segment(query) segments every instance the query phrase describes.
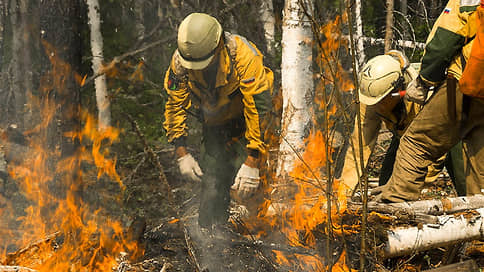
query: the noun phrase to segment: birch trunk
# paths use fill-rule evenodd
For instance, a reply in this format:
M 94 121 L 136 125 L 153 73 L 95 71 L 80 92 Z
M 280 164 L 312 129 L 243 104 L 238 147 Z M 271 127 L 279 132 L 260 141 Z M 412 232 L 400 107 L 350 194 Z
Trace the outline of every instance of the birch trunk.
M 393 42 L 397 45 L 401 47 L 408 48 L 424 49 L 425 47 L 425 43 L 412 41 L 408 40 L 394 40 Z M 366 37 L 365 36 L 361 39 L 368 45 L 380 45 L 385 44 L 385 39 L 380 38 Z M 342 36 L 346 39 L 349 40 L 349 36 Z
M 385 52 L 387 52 L 391 49 L 392 45 L 393 33 L 393 18 L 394 0 L 388 0 L 386 1 L 387 5 L 386 23 L 385 40 Z
M 144 1 L 140 0 L 135 0 L 134 3 L 134 11 L 136 20 L 135 21 L 135 27 L 137 38 L 138 40 L 142 40 L 144 38 L 145 34 L 145 27 L 143 23 L 144 17 L 144 10 L 143 5 Z
M 388 240 L 384 251 L 385 257 L 392 257 L 405 255 L 434 248 L 452 244 L 459 242 L 480 239 L 484 238 L 483 232 L 484 224 L 484 208 L 475 210 L 474 215 L 458 216 L 460 217 L 438 216 L 440 224 L 426 224 L 422 226 L 406 228 L 400 228 L 388 231 Z
M 463 211 L 476 209 L 484 207 L 484 195 L 474 195 L 474 196 L 450 198 L 417 201 L 397 203 L 390 203 L 386 204 L 382 203 L 370 203 L 367 210 L 393 214 L 397 212 L 402 212 L 408 214 L 418 214 L 441 215 L 445 213 L 449 214 Z
M 90 36 L 91 52 L 93 57 L 92 62 L 92 67 L 94 74 L 98 73 L 102 69 L 103 57 L 103 40 L 101 32 L 101 23 L 98 0 L 87 0 L 88 8 L 88 15 L 90 30 Z M 96 99 L 98 110 L 99 130 L 111 125 L 110 101 L 109 101 L 106 84 L 106 78 L 104 74 L 95 78 Z
M 275 20 L 272 0 L 261 0 L 261 6 L 259 10 L 259 13 L 261 17 L 261 21 L 263 25 L 264 30 L 264 34 L 266 42 L 266 50 L 268 54 L 272 57 L 274 53 L 274 48 L 275 40 L 274 42 L 275 30 Z
M 302 9 L 299 5 L 298 0 L 286 0 L 283 17 L 282 36 L 282 60 L 281 69 L 283 100 L 282 126 L 281 140 L 277 173 L 279 177 L 287 176 L 293 168 L 293 165 L 297 157 L 296 152 L 302 153 L 304 146 L 304 139 L 310 131 L 311 107 L 313 95 L 312 50 L 311 44 L 312 38 L 312 32 L 310 23 L 304 14 Z M 312 10 L 311 3 L 305 0 L 308 10 Z
M 363 29 L 361 12 L 362 8 L 361 0 L 356 0 L 355 3 L 355 10 L 356 34 L 357 46 L 356 46 L 358 57 L 358 62 L 357 69 L 359 69 L 363 64 L 365 60 L 364 43 L 364 36 Z
M 402 15 L 407 21 L 408 11 L 408 5 L 407 0 L 401 0 L 400 6 L 401 4 L 400 10 L 402 14 Z M 403 32 L 402 39 L 405 39 L 410 36 L 408 32 L 408 26 L 406 21 L 404 21 L 402 25 L 403 27 Z
M 1 62 L 2 70 L 2 82 L 0 90 L 0 123 L 5 126 L 10 125 L 21 130 L 29 127 L 29 122 L 31 118 L 30 109 L 27 105 L 27 101 L 28 93 L 33 91 L 33 72 L 32 61 L 33 57 L 31 51 L 34 43 L 32 40 L 31 27 L 34 23 L 35 17 L 28 13 L 29 4 L 27 0 L 17 0 L 4 3 L 2 1 L 2 12 L 5 16 L 2 20 L 1 32 L 2 46 Z

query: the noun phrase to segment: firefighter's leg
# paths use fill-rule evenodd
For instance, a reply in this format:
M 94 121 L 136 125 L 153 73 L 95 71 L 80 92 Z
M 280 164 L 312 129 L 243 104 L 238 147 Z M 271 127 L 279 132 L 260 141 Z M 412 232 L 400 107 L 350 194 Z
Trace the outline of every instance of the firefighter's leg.
M 462 196 L 466 195 L 466 180 L 464 170 L 463 151 L 463 147 L 462 142 L 460 142 L 453 147 L 452 147 L 447 156 L 445 163 L 445 165 L 451 178 L 458 195 L 458 196 Z
M 456 90 L 455 100 L 456 108 L 453 117 L 451 110 L 447 111 L 448 106 L 447 91 L 447 84 L 444 83 L 413 121 L 410 125 L 401 139 L 394 166 L 392 176 L 382 194 L 382 201 L 399 202 L 418 199 L 424 182 L 428 167 L 431 163 L 444 155 L 453 146 L 459 141 L 461 124 L 462 94 Z
M 217 127 L 209 126 L 204 127 L 203 135 L 202 154 L 202 167 L 204 174 L 202 181 L 201 195 L 199 213 L 199 224 L 204 227 L 209 227 L 212 225 L 227 222 L 228 216 L 228 208 L 230 201 L 230 188 L 233 183 L 236 173 L 240 166 L 239 151 L 243 141 L 240 137 L 240 122 L 235 121 L 226 125 Z
M 202 155 L 201 166 L 204 172 L 202 179 L 199 215 L 199 225 L 203 227 L 210 227 L 214 224 L 226 221 L 228 217 L 228 213 L 227 209 L 229 202 L 229 194 L 230 182 L 233 178 L 235 170 L 230 162 L 230 154 L 226 148 L 226 144 L 228 140 L 223 132 L 220 128 L 208 127 L 204 129 L 202 149 Z
M 466 183 L 467 195 L 484 194 L 484 120 L 482 117 L 484 114 L 484 102 L 474 98 L 470 98 L 468 112 L 468 116 L 463 127 L 464 139 L 463 138 L 464 166 L 464 171 L 466 175 Z
M 398 137 L 394 135 L 391 140 L 391 142 L 389 147 L 385 155 L 384 161 L 383 161 L 379 177 L 379 185 L 385 185 L 388 181 L 392 174 L 393 168 L 394 163 L 399 144 L 399 139 Z

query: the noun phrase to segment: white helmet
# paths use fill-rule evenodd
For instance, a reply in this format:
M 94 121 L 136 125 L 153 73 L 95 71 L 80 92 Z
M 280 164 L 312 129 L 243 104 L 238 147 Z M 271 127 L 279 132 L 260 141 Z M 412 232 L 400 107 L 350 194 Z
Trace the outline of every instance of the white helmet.
M 360 84 L 359 95 L 359 100 L 363 103 L 369 105 L 374 105 L 380 101 L 395 88 L 405 88 L 406 76 L 406 71 L 409 66 L 408 59 L 404 56 L 402 52 L 396 50 L 392 50 L 384 55 L 377 56 L 369 60 L 362 68 L 359 75 Z

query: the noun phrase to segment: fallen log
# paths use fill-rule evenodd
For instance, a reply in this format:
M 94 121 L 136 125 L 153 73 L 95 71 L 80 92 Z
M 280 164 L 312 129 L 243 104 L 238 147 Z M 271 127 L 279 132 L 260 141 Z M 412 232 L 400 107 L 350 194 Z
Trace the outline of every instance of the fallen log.
M 0 265 L 0 272 L 25 272 L 23 271 L 32 272 L 37 272 L 37 270 L 30 269 L 30 268 L 18 266 L 4 266 Z
M 49 243 L 50 242 L 58 237 L 62 234 L 60 231 L 58 231 L 54 233 L 49 235 L 42 239 L 40 239 L 15 252 L 11 253 L 8 253 L 5 259 L 6 260 L 2 260 L 2 263 L 7 264 L 7 265 L 12 263 L 17 258 L 25 253 L 27 253 L 33 248 L 38 248 L 43 244 Z M 0 272 L 2 272 L 1 268 Z
M 450 216 L 448 215 L 438 216 L 440 224 L 425 224 L 421 226 L 413 227 L 403 227 L 387 231 L 388 237 L 385 247 L 383 251 L 385 257 L 393 257 L 405 255 L 426 250 L 433 248 L 449 245 L 464 241 L 475 240 L 484 238 L 484 207 L 459 216 Z
M 421 271 L 424 272 L 479 272 L 480 270 L 475 261 L 473 260 L 468 260 L 466 261 L 465 261 L 440 267 L 433 269 Z
M 484 195 L 473 195 L 475 196 L 463 197 L 448 198 L 429 200 L 425 200 L 409 202 L 395 203 L 383 203 L 369 202 L 368 207 L 369 211 L 373 211 L 390 214 L 401 213 L 406 213 L 411 215 L 418 214 L 441 215 L 477 209 L 484 207 Z M 352 209 L 357 209 L 357 205 L 353 205 Z

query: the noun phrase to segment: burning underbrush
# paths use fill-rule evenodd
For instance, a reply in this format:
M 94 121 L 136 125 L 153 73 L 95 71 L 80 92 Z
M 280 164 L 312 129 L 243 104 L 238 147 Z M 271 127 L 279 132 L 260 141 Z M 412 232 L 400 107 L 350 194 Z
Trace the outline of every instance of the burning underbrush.
M 120 219 L 121 211 L 109 208 L 120 203 L 125 186 L 116 170 L 116 157 L 110 153 L 110 146 L 119 139 L 120 130 L 110 127 L 99 129 L 97 122 L 90 114 L 80 109 L 78 104 L 68 102 L 76 93 L 68 93 L 74 85 L 79 87 L 80 77 L 73 70 L 71 66 L 60 58 L 57 50 L 43 40 L 44 48 L 50 61 L 51 69 L 42 76 L 39 89 L 30 96 L 28 106 L 30 111 L 37 114 L 32 118 L 39 121 L 33 127 L 20 130 L 14 123 L 6 131 L 2 131 L 2 162 L 5 157 L 9 164 L 1 171 L 7 174 L 2 179 L 6 198 L 0 207 L 0 213 L 2 217 L 0 241 L 1 252 L 0 263 L 6 266 L 14 266 L 37 271 L 109 271 L 119 265 L 119 254 L 134 259 L 143 254 L 144 250 L 129 234 Z
M 279 177 L 274 175 L 280 136 L 270 130 L 272 142 L 262 189 L 255 198 L 243 201 L 233 198 L 230 221 L 211 230 L 200 229 L 197 222 L 201 186 L 181 180 L 174 158 L 174 149 L 160 143 L 150 146 L 133 119 L 133 132 L 110 127 L 99 130 L 96 120 L 86 110 L 70 109 L 80 113 L 79 128 L 63 132 L 60 138 L 67 141 L 49 145 L 52 134 L 48 131 L 57 121 L 54 117 L 58 108 L 48 95 L 31 98 L 30 106 L 39 112 L 39 125 L 18 134 L 14 127 L 0 134 L 0 148 L 6 145 L 4 154 L 9 160 L 7 170 L 0 155 L 0 216 L 0 271 L 92 271 L 206 271 L 318 271 L 351 272 L 358 271 L 364 259 L 364 271 L 387 271 L 385 266 L 397 271 L 417 271 L 442 265 L 460 257 L 466 260 L 461 253 L 464 243 L 445 245 L 433 251 L 406 250 L 405 255 L 383 255 L 395 226 L 403 226 L 419 230 L 443 226 L 440 216 L 417 214 L 405 207 L 372 206 L 366 225 L 366 240 L 362 241 L 363 219 L 362 202 L 351 202 L 352 188 L 334 178 L 340 147 L 333 142 L 339 123 L 353 124 L 353 120 L 345 120 L 340 103 L 347 90 L 355 89 L 338 59 L 345 47 L 340 27 L 346 18 L 339 17 L 318 29 L 322 39 L 316 61 L 319 65 L 312 129 L 304 142 L 304 153 L 298 155 L 291 172 Z M 62 75 L 73 73 L 68 65 L 52 56 L 51 61 L 55 69 L 54 76 L 57 89 L 64 89 Z M 472 224 L 479 222 L 479 213 L 459 211 L 458 215 L 447 220 Z M 385 144 L 379 140 L 376 155 L 380 159 L 369 164 L 374 171 L 381 163 Z M 140 145 L 136 148 L 128 147 L 121 141 L 125 134 L 133 136 Z M 143 81 L 143 65 L 139 64 L 130 78 L 135 81 Z M 441 193 L 443 187 L 449 187 L 448 179 L 442 179 L 431 191 Z M 482 244 L 469 249 L 469 256 L 482 254 Z M 121 77 L 113 67 L 109 67 L 108 77 Z M 119 150 L 122 157 L 114 156 L 113 145 Z M 45 86 L 39 91 L 53 89 Z M 196 156 L 198 150 L 189 150 Z
M 79 132 L 73 132 L 65 135 L 80 144 L 72 156 L 61 158 L 59 153 L 45 148 L 43 144 L 47 140 L 32 134 L 26 137 L 29 153 L 25 156 L 22 164 L 9 164 L 8 169 L 11 179 L 17 183 L 27 205 L 22 216 L 15 218 L 18 212 L 13 209 L 16 203 L 12 203 L 1 211 L 7 225 L 14 227 L 15 231 L 0 236 L 0 243 L 3 249 L 2 264 L 13 265 L 31 268 L 40 271 L 108 271 L 117 265 L 116 259 L 122 251 L 134 258 L 143 254 L 143 249 L 127 235 L 124 227 L 117 217 L 102 208 L 108 205 L 105 201 L 119 201 L 119 195 L 125 187 L 115 169 L 115 159 L 110 155 L 107 147 L 117 140 L 120 131 L 112 128 L 98 131 L 96 121 L 84 112 L 84 128 Z M 87 188 L 96 183 L 100 183 L 111 188 L 118 186 L 117 190 L 107 192 L 101 189 L 88 193 Z M 86 202 L 98 198 L 98 203 Z M 113 195 L 102 195 L 108 193 Z

